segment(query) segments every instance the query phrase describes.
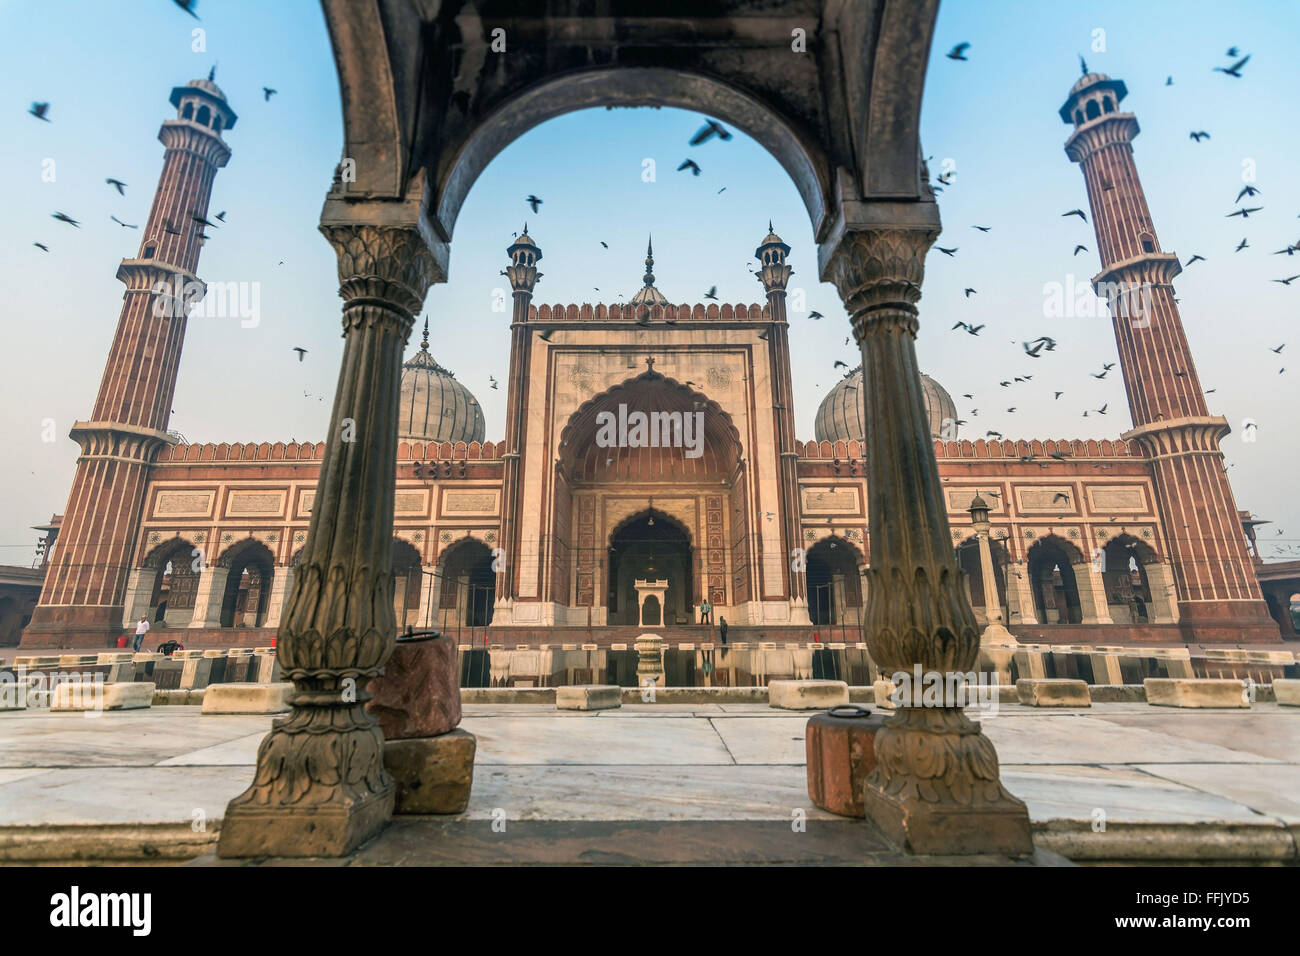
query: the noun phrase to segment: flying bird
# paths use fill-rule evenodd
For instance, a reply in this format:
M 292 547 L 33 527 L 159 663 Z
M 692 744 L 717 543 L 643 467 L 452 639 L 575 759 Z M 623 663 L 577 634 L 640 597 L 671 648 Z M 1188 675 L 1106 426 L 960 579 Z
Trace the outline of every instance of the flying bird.
M 279 92 L 273 88 L 263 87 L 262 90 L 264 94 L 264 102 L 269 102 L 271 96 L 275 95 Z
M 527 204 L 529 204 L 534 213 L 538 213 L 538 208 L 544 201 L 533 195 L 530 194 L 525 200 Z
M 1046 335 L 1032 341 L 1027 341 L 1022 343 L 1025 352 L 1032 357 L 1039 358 L 1042 350 L 1053 351 L 1056 347 L 1056 341 Z
M 539 337 L 541 340 L 549 342 L 554 333 L 555 329 L 547 329 L 547 330 L 539 332 Z
M 699 129 L 689 142 L 690 146 L 699 146 L 716 135 L 721 140 L 726 141 L 732 139 L 732 134 L 714 120 L 708 119 L 703 127 Z
M 989 232 L 991 229 L 991 227 L 975 225 L 971 227 L 985 233 Z
M 48 253 L 49 249 L 45 244 L 38 242 L 33 242 L 34 246 L 39 248 Z
M 824 318 L 823 314 L 815 310 L 809 313 L 809 318 L 813 320 L 819 320 Z
M 1288 278 L 1282 279 L 1275 279 L 1270 281 L 1277 282 L 1286 286 L 1289 286 L 1295 279 L 1300 278 L 1300 275 L 1295 275 Z
M 1166 86 L 1170 86 L 1174 85 L 1173 83 L 1172 76 L 1167 76 L 1165 84 Z
M 687 157 L 676 169 L 676 171 L 682 171 L 687 169 L 691 170 L 694 176 L 700 176 L 700 166 L 691 159 Z
M 1184 268 L 1188 267 L 1192 264 L 1198 261 L 1206 261 L 1204 257 L 1198 254 L 1193 254 L 1184 264 Z
M 1077 216 L 1086 223 L 1087 221 L 1085 213 L 1080 209 L 1076 208 L 1061 214 L 1062 217 Z
M 715 284 L 704 294 L 704 298 L 713 300 L 717 300 L 717 288 Z
M 124 189 L 127 184 L 117 179 L 108 176 L 105 181 L 106 183 L 115 187 L 119 194 L 124 195 Z
M 955 252 L 958 251 L 958 247 L 949 248 L 939 247 L 935 246 L 936 250 L 950 257 L 954 256 Z
M 1247 238 L 1244 237 L 1239 244 L 1235 247 L 1234 252 L 1238 252 L 1245 248 L 1249 247 L 1248 246 Z
M 1259 188 L 1250 184 L 1246 184 L 1238 194 L 1235 201 L 1239 203 L 1244 196 L 1248 196 L 1252 197 L 1262 191 Z
M 1225 217 L 1241 216 L 1243 219 L 1248 218 L 1250 214 L 1260 211 L 1263 207 L 1243 207 L 1228 214 Z
M 1269 350 L 1279 355 L 1285 347 L 1286 342 L 1277 347 Z
M 197 0 L 172 0 L 176 5 L 196 19 L 200 19 L 193 9 L 197 4 Z
M 1198 143 L 1203 139 L 1207 139 L 1211 138 L 1209 133 L 1205 131 L 1194 131 L 1189 134 L 1189 138 Z
M 841 367 L 848 368 L 848 364 L 840 360 L 836 360 L 833 364 L 833 368 L 837 368 Z
M 305 354 L 307 354 L 308 350 L 302 347 L 293 347 L 292 350 L 298 353 L 298 359 L 301 363 L 304 359 Z
M 604 248 L 608 249 L 608 245 L 605 241 L 600 241 L 600 245 Z
M 1222 72 L 1235 78 L 1241 78 L 1240 70 L 1244 67 L 1251 57 L 1248 55 L 1226 68 L 1222 67 L 1216 67 L 1211 71 Z
M 1082 251 L 1087 251 L 1087 247 L 1082 244 L 1077 244 L 1074 248 L 1073 255 L 1076 256 Z
M 966 298 L 969 298 L 973 294 L 978 294 L 976 289 L 967 287 L 963 290 Z
M 191 218 L 194 222 L 196 222 L 205 227 L 218 228 L 217 224 L 210 221 L 204 217 L 192 213 Z
M 968 42 L 961 42 L 953 47 L 946 55 L 949 59 L 963 61 L 969 60 L 964 54 L 972 45 Z
M 222 210 L 216 214 L 215 219 L 223 223 L 224 225 L 225 216 L 227 215 L 226 211 Z
M 46 122 L 51 122 L 46 114 L 47 114 L 50 104 L 47 102 L 33 102 L 28 111 L 30 115 Z
M 1054 394 L 1054 400 L 1059 400 L 1060 397 L 1063 393 L 1063 391 L 1055 391 Z
M 499 384 L 495 377 L 489 374 L 490 386 L 494 390 L 498 389 Z
M 72 218 L 61 212 L 52 213 L 52 218 L 79 228 L 79 222 Z
M 125 228 L 129 228 L 134 229 L 138 228 L 138 225 L 128 224 L 119 219 L 114 215 L 110 215 L 110 219 L 121 226 Z

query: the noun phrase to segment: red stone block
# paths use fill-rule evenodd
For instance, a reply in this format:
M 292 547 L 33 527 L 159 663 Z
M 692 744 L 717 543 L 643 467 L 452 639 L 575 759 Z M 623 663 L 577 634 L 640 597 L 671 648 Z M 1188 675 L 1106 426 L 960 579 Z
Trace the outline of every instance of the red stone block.
M 371 681 L 367 689 L 374 697 L 366 703 L 366 710 L 377 718 L 385 738 L 391 740 L 438 736 L 450 732 L 460 723 L 462 713 L 457 664 L 457 648 L 451 638 L 442 636 L 423 640 L 398 641 L 382 676 Z
M 808 721 L 805 738 L 807 761 L 808 794 L 816 806 L 842 816 L 865 817 L 863 798 L 863 782 L 875 767 L 874 739 L 885 718 L 857 705 L 844 705 L 815 716 Z

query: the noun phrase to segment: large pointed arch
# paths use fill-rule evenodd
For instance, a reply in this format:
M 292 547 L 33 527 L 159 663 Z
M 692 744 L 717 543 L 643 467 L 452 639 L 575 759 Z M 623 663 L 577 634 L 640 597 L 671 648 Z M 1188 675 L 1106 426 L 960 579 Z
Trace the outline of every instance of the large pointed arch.
M 560 435 L 558 458 L 571 481 L 581 483 L 615 480 L 666 481 L 707 478 L 729 482 L 743 454 L 739 433 L 730 415 L 704 393 L 650 369 L 609 388 L 583 403 L 570 417 Z M 703 429 L 701 456 L 691 459 L 678 447 L 609 447 L 598 444 L 601 412 L 617 414 L 621 405 L 634 412 L 702 415 Z

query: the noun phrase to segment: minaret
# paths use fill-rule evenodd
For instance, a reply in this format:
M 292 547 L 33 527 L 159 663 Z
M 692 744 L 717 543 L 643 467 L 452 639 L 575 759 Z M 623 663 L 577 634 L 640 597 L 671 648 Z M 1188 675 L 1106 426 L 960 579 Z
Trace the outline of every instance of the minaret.
M 498 609 L 494 614 L 493 623 L 508 625 L 510 614 L 506 609 L 517 594 L 521 544 L 518 531 L 520 523 L 522 459 L 526 451 L 521 445 L 529 393 L 529 373 L 533 331 L 529 325 L 529 309 L 536 282 L 542 275 L 536 267 L 543 253 L 528 234 L 526 223 L 523 231 L 507 249 L 512 264 L 505 270 L 513 291 L 512 332 L 504 441 L 500 539 L 505 555 L 497 575 L 496 598 Z
M 806 577 L 791 570 L 791 550 L 802 546 L 802 523 L 798 481 L 790 355 L 786 306 L 786 287 L 793 269 L 785 263 L 790 247 L 775 234 L 769 221 L 769 232 L 754 253 L 761 265 L 755 274 L 766 292 L 771 325 L 768 345 L 769 369 L 774 411 L 774 428 L 779 459 L 779 510 L 782 535 L 783 563 L 789 583 L 788 593 L 793 605 L 803 609 L 802 618 L 807 618 Z M 794 623 L 808 623 L 801 618 Z
M 91 419 L 74 423 L 70 436 L 82 446 L 57 548 L 50 562 L 40 601 L 24 634 L 24 644 L 94 645 L 122 631 L 125 589 L 138 533 L 148 470 L 158 450 L 169 441 L 167 430 L 189 306 L 202 299 L 206 287 L 195 276 L 215 173 L 231 158 L 221 132 L 233 126 L 237 117 L 210 76 L 171 90 L 170 102 L 177 108 L 176 118 L 164 121 L 158 137 L 165 147 L 163 167 L 137 257 L 123 260 L 116 275 L 127 289 Z
M 1218 443 L 1231 431 L 1225 417 L 1210 416 L 1170 283 L 1182 271 L 1177 255 L 1162 251 L 1136 170 L 1131 142 L 1140 130 L 1134 114 L 1117 111 L 1127 91 L 1124 83 L 1101 74 L 1086 74 L 1074 84 L 1059 116 L 1075 128 L 1065 145 L 1066 154 L 1083 169 L 1103 270 L 1092 280 L 1097 293 L 1109 300 L 1125 386 L 1134 426 L 1124 437 L 1138 440 L 1149 457 L 1174 574 L 1181 622 L 1188 641 L 1280 640 L 1277 624 L 1269 617 L 1250 560 Z

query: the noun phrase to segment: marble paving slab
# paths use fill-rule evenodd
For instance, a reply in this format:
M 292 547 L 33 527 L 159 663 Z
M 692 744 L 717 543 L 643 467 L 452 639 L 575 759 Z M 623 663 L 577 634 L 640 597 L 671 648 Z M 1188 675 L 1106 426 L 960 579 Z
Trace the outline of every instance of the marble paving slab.
M 0 783 L 0 827 L 38 823 L 58 825 L 192 822 L 198 809 L 208 822 L 222 817 L 228 801 L 243 791 L 252 781 L 252 768 L 194 767 L 180 768 L 118 767 L 85 769 L 56 769 L 10 783 Z
M 807 819 L 838 819 L 814 806 L 809 798 L 803 767 L 741 766 L 697 766 L 682 768 L 610 765 L 598 767 L 516 767 L 480 766 L 476 771 L 467 818 L 488 821 L 497 807 L 504 811 L 507 820 L 794 820 L 793 810 L 802 810 Z
M 158 762 L 156 766 L 162 767 L 183 766 L 255 766 L 258 750 L 266 735 L 266 730 L 244 736 L 208 747 L 202 748 Z
M 1300 767 L 1293 765 L 1255 765 L 1245 772 L 1237 765 L 1197 764 L 1162 764 L 1158 765 L 1143 765 L 1141 769 L 1154 776 L 1240 803 L 1259 813 L 1275 817 L 1289 824 L 1300 824 Z
M 1272 759 L 1182 737 L 1177 737 L 1138 725 L 1131 726 L 1113 721 L 1098 720 L 1095 716 L 1053 715 L 1039 715 L 1036 719 L 998 719 L 982 721 L 983 731 L 996 747 L 1000 762 L 1007 764 L 1126 764 L 1172 762 L 1256 763 Z
M 461 726 L 478 738 L 476 764 L 609 764 L 656 765 L 731 764 L 732 760 L 721 739 L 706 720 L 666 718 L 662 720 L 569 719 L 540 716 L 536 717 L 464 718 Z
M 269 717 L 201 717 L 196 706 L 106 713 L 90 720 L 80 713 L 51 714 L 47 711 L 29 711 L 25 717 L 0 721 L 0 767 L 64 767 L 150 765 L 200 748 L 219 744 L 270 726 Z M 163 714 L 169 710 L 189 713 Z
M 806 758 L 805 732 L 809 716 L 789 716 L 787 712 L 781 712 L 782 716 L 761 720 L 727 716 L 710 718 L 710 722 L 725 744 L 735 762 L 739 764 L 774 764 L 805 765 Z
M 1214 745 L 1263 758 L 1293 762 L 1300 761 L 1300 721 L 1273 704 L 1268 711 L 1256 704 L 1252 711 L 1182 712 L 1172 713 L 1166 708 L 1151 708 L 1157 712 L 1138 716 L 1105 714 L 1100 716 L 1106 723 L 1161 733 L 1181 742 L 1188 741 Z
M 1241 823 L 1267 822 L 1265 818 L 1240 802 L 1223 796 L 1198 791 L 1129 767 L 1068 766 L 1031 766 L 1002 764 L 1002 783 L 1011 793 L 1026 803 L 1032 820 L 1059 820 L 1161 823 L 1172 823 L 1190 820 Z M 1220 765 L 1220 773 L 1231 772 L 1230 765 Z M 1093 817 L 1098 809 L 1104 815 Z

